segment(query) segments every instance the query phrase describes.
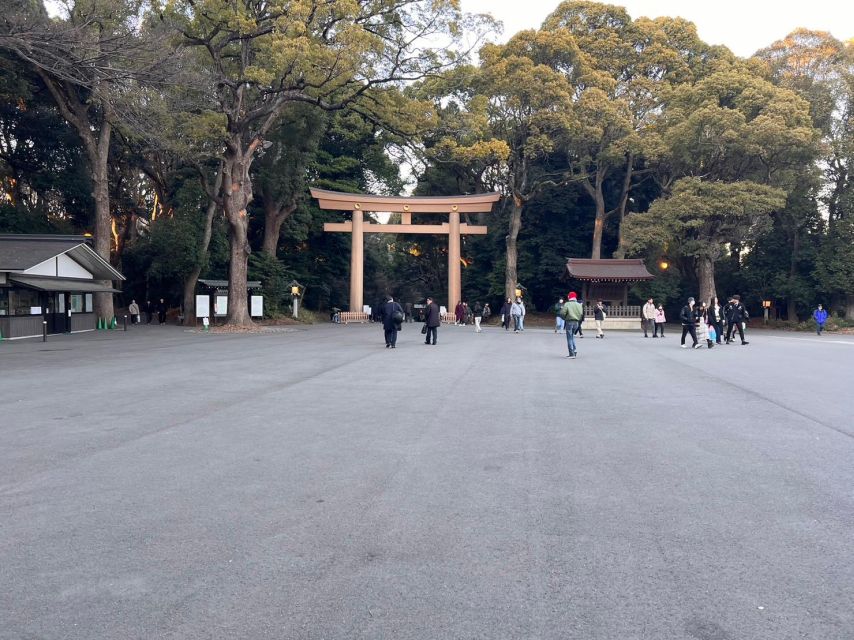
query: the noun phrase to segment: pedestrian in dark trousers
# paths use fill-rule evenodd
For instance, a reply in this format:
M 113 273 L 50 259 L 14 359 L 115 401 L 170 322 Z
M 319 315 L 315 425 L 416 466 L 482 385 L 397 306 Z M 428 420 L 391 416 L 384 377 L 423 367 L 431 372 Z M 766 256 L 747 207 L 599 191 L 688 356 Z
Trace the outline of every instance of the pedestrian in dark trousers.
M 647 338 L 649 330 L 654 330 L 654 326 L 656 310 L 654 303 L 653 298 L 649 298 L 641 310 L 641 319 L 642 329 L 644 333 L 644 337 Z M 656 337 L 655 332 L 653 337 Z
M 398 332 L 404 319 L 404 314 L 403 309 L 400 304 L 394 301 L 392 296 L 389 296 L 386 303 L 381 307 L 381 315 L 385 338 L 385 344 L 386 348 L 396 348 L 396 344 Z
M 567 342 L 568 354 L 567 358 L 574 359 L 577 357 L 577 349 L 574 338 L 578 323 L 583 319 L 583 307 L 577 300 L 577 294 L 574 292 L 569 292 L 568 298 L 561 311 L 561 315 L 565 322 L 565 330 Z
M 716 335 L 715 340 L 716 344 L 721 344 L 723 337 L 723 331 L 724 311 L 719 302 L 717 296 L 712 296 L 707 312 L 707 320 L 709 325 L 714 327 Z
M 159 324 L 162 325 L 166 323 L 166 317 L 167 307 L 163 298 L 162 297 L 156 307 L 156 312 L 157 310 Z
M 690 334 L 693 341 L 693 349 L 701 348 L 698 341 L 695 325 L 696 319 L 696 315 L 694 311 L 694 307 L 695 301 L 693 297 L 689 297 L 687 303 L 682 309 L 680 313 L 680 320 L 682 324 L 681 348 L 687 348 L 685 341 L 686 336 Z
M 153 316 L 153 306 L 150 300 L 147 300 L 144 304 L 144 311 L 146 315 L 146 323 L 151 324 Z
M 742 323 L 749 319 L 749 315 L 743 304 L 741 303 L 739 295 L 733 295 L 725 313 L 728 325 L 725 342 L 729 344 L 734 337 L 734 328 L 738 331 L 742 345 L 746 345 L 750 343 L 745 340 Z
M 427 330 L 425 341 L 425 344 L 431 344 L 431 338 L 432 340 L 432 345 L 436 345 L 437 341 L 437 330 L 441 323 L 441 317 L 439 307 L 431 297 L 427 297 L 427 304 L 424 310 L 425 314 L 425 323 Z
M 578 322 L 577 326 L 575 329 L 575 335 L 579 337 L 579 338 L 583 338 L 583 334 L 582 325 L 584 321 L 585 317 L 584 312 L 585 307 L 585 303 L 581 298 L 576 299 L 581 306 L 582 311 L 581 318 Z
M 813 319 L 815 320 L 816 324 L 817 335 L 821 335 L 828 317 L 828 312 L 824 309 L 822 304 L 818 304 L 817 309 L 813 313 Z
M 511 312 L 513 304 L 511 298 L 507 298 L 500 311 L 502 319 L 502 325 L 505 329 L 505 331 L 509 331 L 510 324 L 511 320 Z
M 662 339 L 664 336 L 664 329 L 666 322 L 666 317 L 664 309 L 662 304 L 659 304 L 656 311 L 655 317 L 655 321 L 654 336 L 652 337 L 657 337 L 660 329 Z

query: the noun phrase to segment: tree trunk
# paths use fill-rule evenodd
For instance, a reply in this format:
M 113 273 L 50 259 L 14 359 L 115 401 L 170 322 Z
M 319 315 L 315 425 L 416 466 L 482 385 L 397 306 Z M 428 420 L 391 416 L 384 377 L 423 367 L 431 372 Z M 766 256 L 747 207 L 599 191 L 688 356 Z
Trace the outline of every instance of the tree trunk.
M 210 200 L 206 214 L 204 231 L 201 244 L 199 248 L 197 265 L 192 271 L 185 282 L 183 296 L 184 324 L 190 326 L 196 326 L 196 316 L 195 293 L 197 282 L 206 259 L 212 234 L 212 225 L 218 204 L 217 199 L 222 186 L 223 174 L 221 166 L 217 172 L 216 181 L 211 194 L 209 194 Z
M 281 232 L 281 228 L 283 224 L 293 212 L 296 208 L 296 204 L 292 203 L 287 205 L 283 205 L 270 198 L 266 193 L 262 196 L 264 200 L 265 222 L 262 247 L 262 251 L 272 257 L 276 257 L 278 244 Z
M 627 210 L 629 194 L 631 190 L 631 184 L 633 172 L 634 155 L 630 152 L 627 157 L 626 171 L 622 187 L 619 205 L 617 210 L 619 219 L 618 224 L 618 244 L 617 248 L 613 254 L 614 258 L 621 259 L 625 259 L 625 248 L 623 232 L 623 224 Z
M 94 230 L 95 250 L 105 261 L 110 262 L 111 256 L 112 232 L 109 193 L 109 184 L 108 163 L 111 132 L 111 124 L 105 120 L 102 124 L 94 155 L 90 159 L 92 166 L 93 196 L 95 203 L 95 226 Z M 94 298 L 94 309 L 96 317 L 112 319 L 114 315 L 113 293 L 95 293 Z
M 799 248 L 799 231 L 796 226 L 793 231 L 792 252 L 790 258 L 790 266 L 789 281 L 790 289 L 787 301 L 787 319 L 791 322 L 798 322 L 797 307 L 791 288 L 795 281 L 797 276 L 797 264 Z
M 710 257 L 701 256 L 697 258 L 697 269 L 699 284 L 699 298 L 697 301 L 697 305 L 704 301 L 708 304 L 715 293 L 714 263 Z
M 232 141 L 226 150 L 223 168 L 223 208 L 229 227 L 230 255 L 227 324 L 242 326 L 251 326 L 252 322 L 249 314 L 247 294 L 248 258 L 251 252 L 248 240 L 248 206 L 252 199 L 252 184 L 249 175 L 249 169 L 256 144 L 251 144 L 244 153 L 240 141 Z
M 591 256 L 592 259 L 600 259 L 605 218 L 606 216 L 603 190 L 602 183 L 604 179 L 604 174 L 598 170 L 593 184 L 587 179 L 582 183 L 594 202 L 595 208 L 595 216 Z
M 512 206 L 509 224 L 509 232 L 506 238 L 506 261 L 505 284 L 505 298 L 515 298 L 516 287 L 518 283 L 517 260 L 517 241 L 519 232 L 521 228 L 521 220 L 524 203 L 518 196 L 514 195 L 512 199 Z

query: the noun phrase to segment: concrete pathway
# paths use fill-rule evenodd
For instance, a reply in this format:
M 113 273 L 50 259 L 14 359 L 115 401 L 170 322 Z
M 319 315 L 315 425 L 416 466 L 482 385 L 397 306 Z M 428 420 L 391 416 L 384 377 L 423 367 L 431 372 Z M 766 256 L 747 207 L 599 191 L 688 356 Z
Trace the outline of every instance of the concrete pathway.
M 440 328 L 438 347 L 424 346 L 417 325 L 407 325 L 396 350 L 385 350 L 379 326 L 321 326 L 267 335 L 202 335 L 162 326 L 0 345 L 0 639 L 474 639 L 851 640 L 854 636 L 854 339 L 751 332 L 751 345 L 681 351 L 676 334 L 657 340 L 622 332 L 579 340 L 579 359 L 567 360 L 564 337 L 542 329 L 509 335 L 498 329 Z

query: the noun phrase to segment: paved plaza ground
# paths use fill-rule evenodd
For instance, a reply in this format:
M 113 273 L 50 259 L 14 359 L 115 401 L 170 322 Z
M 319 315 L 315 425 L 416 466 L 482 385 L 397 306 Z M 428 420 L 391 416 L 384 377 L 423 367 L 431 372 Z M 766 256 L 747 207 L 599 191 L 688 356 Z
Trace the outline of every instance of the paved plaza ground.
M 407 325 L 396 350 L 385 350 L 380 327 L 322 325 L 256 335 L 212 335 L 154 326 L 0 345 L 0 639 L 351 639 L 852 640 L 854 629 L 854 336 L 750 332 L 751 345 L 682 351 L 673 332 L 661 341 L 626 332 L 579 340 L 580 358 L 567 360 L 564 338 L 544 329 L 509 335 L 498 329 L 440 328 L 438 347 L 424 346 L 417 325 Z

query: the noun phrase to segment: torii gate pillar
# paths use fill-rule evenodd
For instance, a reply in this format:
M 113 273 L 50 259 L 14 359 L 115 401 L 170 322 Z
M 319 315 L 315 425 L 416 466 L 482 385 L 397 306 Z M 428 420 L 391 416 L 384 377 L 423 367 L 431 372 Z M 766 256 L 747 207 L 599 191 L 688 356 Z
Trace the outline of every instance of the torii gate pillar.
M 350 311 L 362 311 L 364 303 L 363 285 L 364 263 L 364 214 L 362 210 L 356 208 L 352 213 L 351 256 L 350 285 Z
M 448 311 L 452 310 L 461 298 L 461 250 L 460 227 L 460 215 L 457 206 L 453 206 L 449 218 L 448 253 Z

